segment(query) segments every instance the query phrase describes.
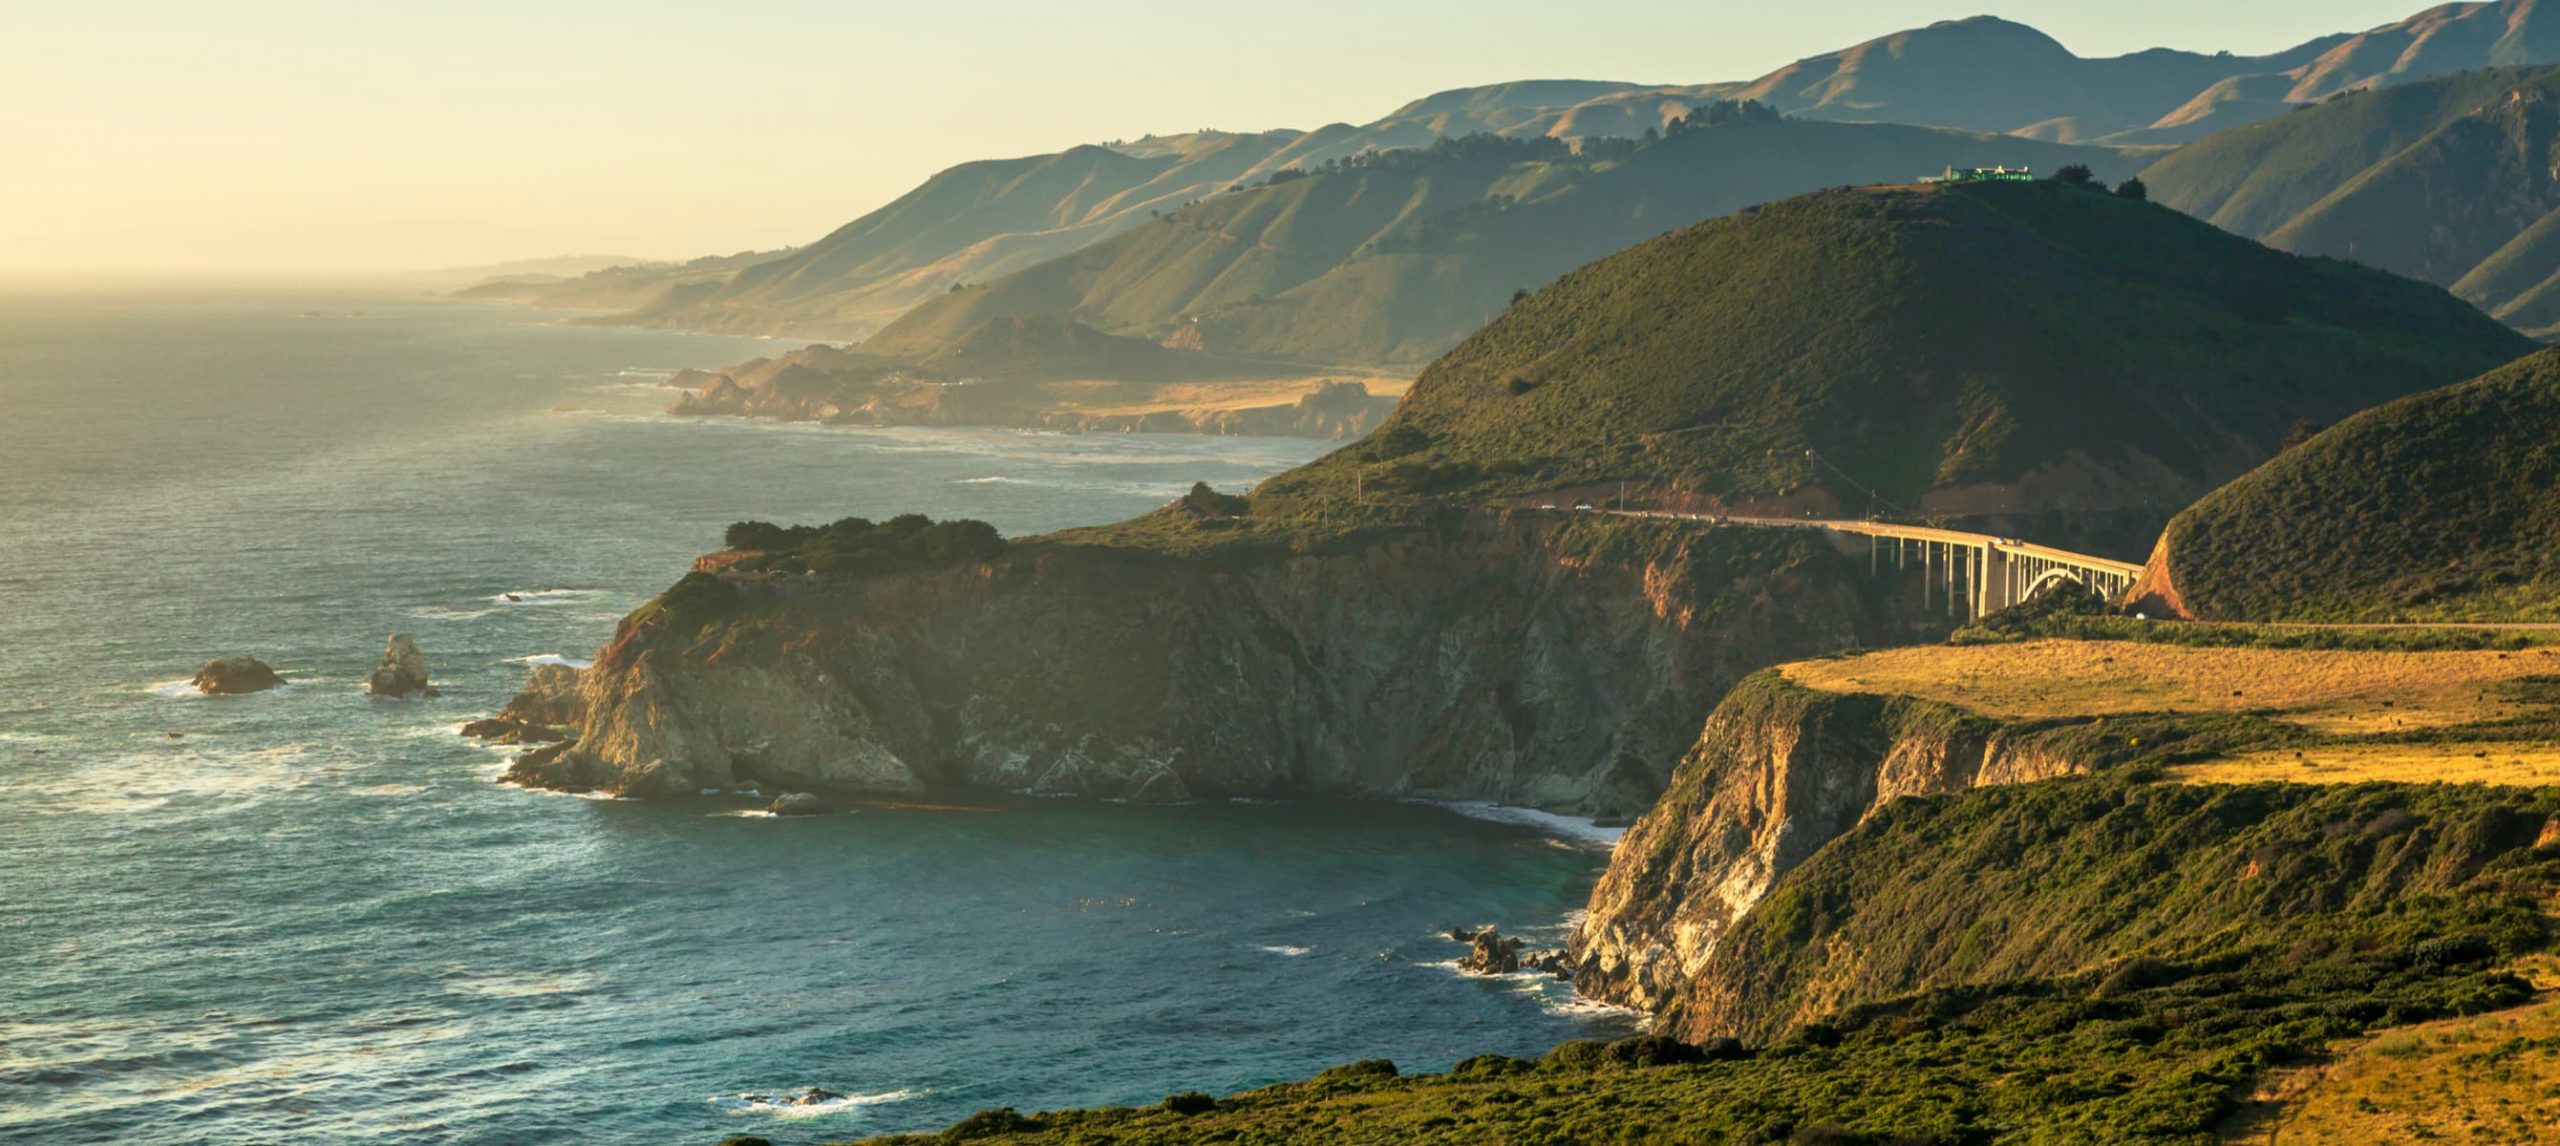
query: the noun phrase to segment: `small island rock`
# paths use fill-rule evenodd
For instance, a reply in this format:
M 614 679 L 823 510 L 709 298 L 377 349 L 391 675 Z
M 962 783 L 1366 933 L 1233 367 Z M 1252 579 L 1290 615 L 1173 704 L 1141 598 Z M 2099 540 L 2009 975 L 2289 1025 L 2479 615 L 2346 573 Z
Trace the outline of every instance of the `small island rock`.
M 268 690 L 288 683 L 275 670 L 255 657 L 243 655 L 208 661 L 191 680 L 191 684 L 203 695 L 212 696 L 244 695 Z
M 772 815 L 779 817 L 804 816 L 823 814 L 828 809 L 824 801 L 814 794 L 806 793 L 786 793 L 774 800 L 766 810 Z
M 425 658 L 408 634 L 393 634 L 386 641 L 383 664 L 372 673 L 367 682 L 367 692 L 373 695 L 405 698 L 414 695 L 432 698 L 440 694 L 429 683 Z
M 1571 979 L 1571 965 L 1563 951 L 1524 951 L 1526 944 L 1523 939 L 1502 937 L 1493 927 L 1479 932 L 1454 929 L 1447 934 L 1451 940 L 1470 945 L 1470 951 L 1458 960 L 1459 970 L 1470 974 L 1495 976 L 1529 972 L 1544 973 L 1560 979 Z

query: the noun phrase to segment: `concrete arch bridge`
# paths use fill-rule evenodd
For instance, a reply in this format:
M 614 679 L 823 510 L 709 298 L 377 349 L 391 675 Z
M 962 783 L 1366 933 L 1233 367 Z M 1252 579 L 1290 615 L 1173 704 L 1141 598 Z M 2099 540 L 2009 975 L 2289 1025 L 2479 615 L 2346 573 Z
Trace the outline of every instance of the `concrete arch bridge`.
M 1970 621 L 2027 600 L 2060 585 L 2077 584 L 2112 602 L 2123 599 L 2143 574 L 2143 566 L 1985 534 L 1872 521 L 1722 516 L 1622 509 L 1621 516 L 1743 527 L 1822 530 L 1847 553 L 1865 547 L 1872 573 L 1881 574 L 1888 562 L 1898 571 L 1917 567 L 1924 572 L 1924 599 L 1930 608 L 1942 604 L 1948 615 Z

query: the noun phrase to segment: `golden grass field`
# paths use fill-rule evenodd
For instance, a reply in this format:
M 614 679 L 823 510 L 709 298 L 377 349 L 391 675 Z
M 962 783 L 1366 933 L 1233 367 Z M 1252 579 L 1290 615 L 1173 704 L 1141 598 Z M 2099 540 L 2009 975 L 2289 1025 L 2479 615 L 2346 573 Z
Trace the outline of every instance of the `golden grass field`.
M 2455 728 L 2509 719 L 2533 711 L 2503 687 L 2521 678 L 2560 675 L 2560 649 L 2542 647 L 2511 651 L 2402 652 L 2204 647 L 2054 639 L 2011 644 L 1916 647 L 1793 664 L 1781 671 L 1794 683 L 1824 691 L 1916 696 L 1994 717 L 2028 719 L 2151 713 L 2258 713 L 2331 738 Z M 2388 744 L 2348 742 L 2243 755 L 2181 767 L 2178 778 L 2198 783 L 2419 781 L 2560 784 L 2560 743 L 2466 742 L 2457 734 L 2439 742 Z
M 2224 1130 L 2223 1141 L 2280 1146 L 2434 1141 L 2524 1146 L 2560 1140 L 2560 992 L 2560 963 L 2542 955 L 2518 970 L 2544 990 L 2540 1000 L 2522 1008 L 2401 1028 L 2338 1046 L 2327 1063 L 2273 1073 L 2262 1083 L 2247 1109 Z
M 2538 744 L 2451 741 L 2416 744 L 2338 744 L 2249 754 L 2171 769 L 2177 779 L 2195 783 L 2277 782 L 2331 784 L 2377 782 L 2483 783 L 2522 786 L 2560 785 L 2560 743 Z
M 2033 718 L 2168 712 L 2260 712 L 2329 735 L 2450 727 L 2518 715 L 2524 708 L 2494 695 L 2494 686 L 2528 676 L 2560 674 L 2560 649 L 2540 648 L 2516 651 L 2396 652 L 2191 647 L 2120 642 L 2040 640 L 2015 644 L 1915 647 L 1788 665 L 1784 674 L 1797 684 L 1826 691 L 1908 695 L 1938 700 L 1994 717 Z

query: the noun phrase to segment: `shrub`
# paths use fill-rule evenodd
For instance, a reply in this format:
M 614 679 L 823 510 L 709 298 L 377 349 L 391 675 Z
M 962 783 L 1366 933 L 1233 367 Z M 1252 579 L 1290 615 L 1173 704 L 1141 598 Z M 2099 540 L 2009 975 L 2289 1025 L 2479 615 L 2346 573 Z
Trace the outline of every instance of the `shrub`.
M 1014 1108 L 1004 1107 L 977 1112 L 943 1132 L 945 1140 L 962 1141 L 1013 1133 L 1034 1132 L 1045 1128 L 1038 1119 L 1021 1115 Z
M 1705 1059 L 1699 1047 L 1659 1034 L 1642 1034 L 1621 1039 L 1607 1045 L 1606 1054 L 1609 1061 L 1623 1066 L 1643 1068 L 1694 1063 Z
M 764 555 L 741 564 L 740 569 L 813 573 L 846 578 L 994 559 L 1008 546 L 990 523 L 969 519 L 934 521 L 920 514 L 906 514 L 877 525 L 866 518 L 848 517 L 823 527 L 779 527 L 763 522 L 743 522 L 729 528 L 726 538 L 732 548 L 760 550 Z
M 1460 1061 L 1451 1070 L 1451 1077 L 1466 1080 L 1486 1080 L 1499 1078 L 1536 1069 L 1535 1063 L 1499 1054 L 1480 1054 Z
M 1360 1061 L 1328 1068 L 1315 1076 L 1318 1081 L 1346 1081 L 1350 1080 L 1369 1081 L 1399 1077 L 1398 1067 L 1390 1060 L 1381 1058 Z
M 1206 515 L 1218 517 L 1241 517 L 1249 514 L 1252 506 L 1248 498 L 1218 492 L 1204 481 L 1196 483 L 1182 500 L 1193 510 Z
M 1558 1069 L 1575 1070 L 1587 1070 L 1595 1068 L 1608 1061 L 1608 1045 L 1596 1040 L 1572 1040 L 1553 1047 L 1540 1061 L 1542 1066 Z
M 1215 1097 L 1199 1091 L 1189 1091 L 1166 1097 L 1160 1106 L 1170 1113 L 1189 1116 L 1210 1112 L 1217 1108 L 1218 1101 Z

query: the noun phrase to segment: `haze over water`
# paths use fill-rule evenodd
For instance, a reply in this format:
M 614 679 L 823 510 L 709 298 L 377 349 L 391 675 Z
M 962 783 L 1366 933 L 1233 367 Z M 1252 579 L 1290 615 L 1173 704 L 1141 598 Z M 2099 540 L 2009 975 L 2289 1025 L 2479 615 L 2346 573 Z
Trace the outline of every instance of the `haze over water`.
M 664 419 L 664 371 L 732 362 L 788 344 L 558 326 L 530 313 L 385 297 L 236 293 L 0 297 L 0 995 L 0 1137 L 54 1142 L 307 1140 L 668 1142 L 756 1132 L 790 1143 L 941 1126 L 982 1107 L 1151 1102 L 1174 1090 L 1232 1090 L 1371 1055 L 1432 1069 L 1478 1051 L 1530 1053 L 1606 1025 L 1533 982 L 1459 979 L 1439 927 L 1491 923 L 1536 934 L 1582 900 L 1601 856 L 1431 808 L 1213 804 L 1171 808 L 994 799 L 985 811 L 874 808 L 808 822 L 745 818 L 746 797 L 646 805 L 544 796 L 494 784 L 501 757 L 452 733 L 505 701 L 534 655 L 582 656 L 741 517 L 810 522 L 905 512 L 982 517 L 1011 535 L 1141 513 L 1202 478 L 1233 490 L 1323 451 L 1320 442 L 826 429 Z M 425 704 L 368 700 L 357 688 L 391 631 L 415 634 L 445 695 Z M 213 701 L 176 686 L 206 658 L 258 654 L 298 683 L 278 693 Z M 813 1115 L 784 1116 L 736 1097 L 817 1086 L 851 1096 Z

